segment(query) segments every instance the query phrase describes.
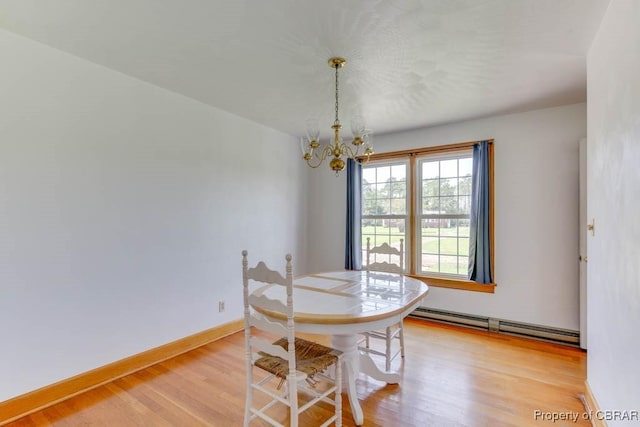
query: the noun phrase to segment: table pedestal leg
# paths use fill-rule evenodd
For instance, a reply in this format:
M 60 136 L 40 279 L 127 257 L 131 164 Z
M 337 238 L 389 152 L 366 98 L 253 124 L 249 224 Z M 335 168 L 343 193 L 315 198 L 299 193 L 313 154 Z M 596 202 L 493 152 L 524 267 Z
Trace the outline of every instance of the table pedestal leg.
M 344 370 L 343 385 L 345 386 L 348 396 L 354 420 L 357 425 L 363 425 L 364 419 L 363 412 L 358 400 L 356 391 L 355 382 L 356 376 L 359 371 L 359 363 L 360 359 L 357 347 L 357 335 L 332 335 L 332 347 L 343 352 Z
M 363 425 L 364 419 L 363 412 L 357 397 L 355 382 L 358 372 L 361 372 L 377 380 L 385 382 L 389 384 L 398 384 L 400 381 L 400 373 L 381 371 L 369 355 L 358 350 L 357 341 L 357 335 L 332 335 L 332 347 L 343 352 L 344 369 L 343 370 L 343 385 L 347 392 L 354 420 L 357 426 Z
M 385 382 L 388 384 L 400 384 L 400 374 L 395 372 L 391 372 L 383 371 L 378 367 L 372 359 L 369 354 L 361 353 L 359 355 L 359 360 L 360 372 L 361 372 L 377 380 Z

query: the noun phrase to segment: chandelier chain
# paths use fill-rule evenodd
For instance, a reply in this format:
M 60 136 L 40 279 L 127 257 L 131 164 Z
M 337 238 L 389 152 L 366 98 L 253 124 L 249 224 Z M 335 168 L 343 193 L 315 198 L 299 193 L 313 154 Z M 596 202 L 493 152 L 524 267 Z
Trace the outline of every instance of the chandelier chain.
M 335 119 L 334 124 L 340 124 L 339 119 L 339 98 L 338 73 L 339 65 L 336 64 L 335 67 Z

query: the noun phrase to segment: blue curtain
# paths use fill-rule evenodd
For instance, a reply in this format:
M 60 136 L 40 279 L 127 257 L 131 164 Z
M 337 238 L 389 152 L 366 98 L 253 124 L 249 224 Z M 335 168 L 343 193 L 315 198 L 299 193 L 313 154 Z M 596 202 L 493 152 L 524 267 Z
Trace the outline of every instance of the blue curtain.
M 362 165 L 352 159 L 347 159 L 347 195 L 346 224 L 345 269 L 350 270 L 360 270 L 362 267 L 362 251 L 361 247 L 362 243 L 361 234 L 361 209 L 362 187 L 361 176 L 362 178 Z
M 484 284 L 493 283 L 491 267 L 490 232 L 489 199 L 489 144 L 486 140 L 474 145 L 473 152 L 472 189 L 470 224 L 470 250 L 468 276 L 469 280 Z

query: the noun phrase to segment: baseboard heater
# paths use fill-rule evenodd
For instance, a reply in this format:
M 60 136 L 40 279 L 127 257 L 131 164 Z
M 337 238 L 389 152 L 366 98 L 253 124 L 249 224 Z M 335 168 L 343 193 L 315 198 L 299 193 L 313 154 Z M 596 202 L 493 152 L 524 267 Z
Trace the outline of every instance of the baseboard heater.
M 496 332 L 539 339 L 563 344 L 579 346 L 580 340 L 580 335 L 578 331 L 564 329 L 518 322 L 481 316 L 434 309 L 423 307 L 419 307 L 411 313 L 410 317 L 423 318 L 439 322 L 459 325 Z

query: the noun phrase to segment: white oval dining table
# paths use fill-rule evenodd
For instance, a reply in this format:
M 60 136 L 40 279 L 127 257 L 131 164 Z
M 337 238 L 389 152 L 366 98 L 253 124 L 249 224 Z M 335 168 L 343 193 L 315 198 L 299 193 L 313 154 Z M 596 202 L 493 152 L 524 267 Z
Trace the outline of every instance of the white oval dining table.
M 368 331 L 383 329 L 397 323 L 418 307 L 429 291 L 429 287 L 421 281 L 410 277 L 391 273 L 358 271 L 335 271 L 296 277 L 294 281 L 294 315 L 296 332 L 331 335 L 331 346 L 343 352 L 345 385 L 355 423 L 361 426 L 364 422 L 364 415 L 356 394 L 355 380 L 359 371 L 375 379 L 392 384 L 400 383 L 400 373 L 382 371 L 367 353 L 358 351 L 358 334 Z M 263 294 L 270 298 L 285 301 L 285 288 L 278 285 L 266 285 L 255 290 L 255 294 Z M 255 310 L 269 317 L 285 320 L 281 313 L 274 313 L 254 305 Z

